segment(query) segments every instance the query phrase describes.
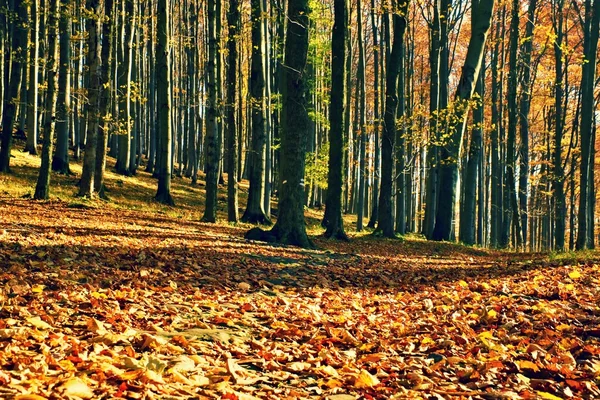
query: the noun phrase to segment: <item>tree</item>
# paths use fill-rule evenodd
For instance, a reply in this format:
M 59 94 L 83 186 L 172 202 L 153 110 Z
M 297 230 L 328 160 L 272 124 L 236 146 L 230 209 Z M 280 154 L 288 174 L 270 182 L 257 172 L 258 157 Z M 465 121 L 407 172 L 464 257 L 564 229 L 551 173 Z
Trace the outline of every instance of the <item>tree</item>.
M 39 54 L 39 0 L 32 0 L 31 5 L 31 31 L 30 38 L 31 42 L 29 64 L 29 79 L 27 113 L 27 141 L 25 150 L 33 155 L 37 155 L 38 128 L 37 118 L 38 114 L 38 86 L 39 64 L 38 56 Z
M 207 6 L 208 10 L 207 14 L 208 20 L 208 58 L 206 62 L 206 83 L 208 95 L 208 101 L 206 113 L 206 193 L 205 211 L 201 221 L 208 222 L 216 222 L 217 197 L 219 166 L 219 153 L 218 148 L 219 144 L 219 140 L 217 121 L 217 86 L 216 59 L 218 56 L 217 52 L 216 9 L 216 0 L 208 0 Z
M 454 205 L 456 198 L 456 186 L 458 178 L 458 166 L 459 154 L 462 143 L 468 107 L 468 102 L 471 98 L 475 89 L 475 85 L 481 65 L 487 34 L 491 24 L 494 4 L 494 0 L 484 1 L 473 1 L 472 12 L 472 18 L 477 21 L 471 35 L 464 64 L 455 97 L 455 107 L 451 125 L 449 129 L 450 135 L 448 142 L 442 149 L 440 156 L 440 191 L 434 230 L 432 236 L 433 240 L 450 240 L 452 231 L 454 216 Z
M 82 173 L 79 191 L 79 196 L 90 197 L 94 196 L 94 178 L 96 161 L 97 145 L 97 135 L 99 127 L 100 113 L 100 105 L 99 105 L 101 85 L 101 36 L 102 14 L 100 0 L 87 0 L 86 8 L 90 11 L 87 22 L 88 40 L 88 48 L 87 61 L 89 66 L 88 73 L 90 85 L 88 89 L 88 102 L 86 105 L 86 110 L 88 126 L 88 131 L 84 155 Z
M 381 184 L 379 200 L 379 215 L 377 228 L 374 233 L 387 237 L 395 237 L 394 222 L 392 204 L 393 170 L 393 155 L 396 132 L 396 120 L 398 101 L 398 75 L 400 67 L 406 21 L 408 1 L 404 1 L 399 5 L 399 9 L 393 14 L 394 29 L 392 49 L 388 60 L 386 78 L 386 96 L 383 133 L 382 137 L 381 172 Z M 389 25 L 389 18 L 384 17 L 384 23 Z M 386 27 L 387 32 L 391 31 Z M 389 36 L 385 39 L 390 40 Z
M 305 154 L 308 136 L 309 117 L 306 108 L 306 69 L 308 49 L 309 15 L 310 11 L 307 0 L 288 0 L 288 23 L 285 38 L 285 52 L 280 83 L 282 99 L 281 124 L 282 131 L 281 145 L 278 212 L 278 220 L 269 233 L 275 238 L 277 242 L 307 248 L 315 247 L 307 235 L 304 214 L 304 188 Z
M 158 167 L 158 186 L 155 198 L 159 203 L 170 205 L 174 205 L 174 201 L 171 194 L 172 156 L 171 95 L 170 94 L 171 76 L 169 54 L 170 23 L 169 19 L 170 15 L 169 0 L 158 0 L 157 43 L 156 53 L 157 61 L 157 94 L 158 116 L 158 126 L 159 144 L 158 148 L 160 160 Z
M 331 41 L 332 51 L 332 58 L 331 65 L 332 71 L 330 105 L 329 112 L 330 130 L 329 134 L 330 138 L 327 183 L 327 193 L 325 213 L 323 224 L 326 228 L 325 237 L 343 240 L 348 239 L 344 229 L 342 213 L 343 161 L 345 144 L 344 139 L 344 126 L 343 122 L 344 108 L 345 75 L 346 71 L 344 67 L 346 57 L 345 49 L 347 30 L 347 5 L 346 0 L 334 0 L 334 22 Z
M 44 200 L 49 198 L 50 171 L 51 165 L 51 158 L 55 126 L 55 116 L 57 97 L 57 70 L 59 61 L 58 56 L 59 45 L 58 40 L 58 29 L 60 5 L 58 0 L 51 0 L 49 5 L 48 26 L 48 56 L 46 64 L 47 68 L 47 78 L 48 86 L 46 91 L 45 110 L 43 132 L 43 144 L 41 158 L 41 163 L 34 195 L 34 199 Z
M 590 228 L 591 215 L 590 199 L 588 194 L 593 186 L 593 181 L 590 176 L 594 168 L 594 160 L 592 156 L 594 145 L 592 138 L 594 137 L 595 105 L 594 89 L 596 81 L 596 58 L 600 28 L 600 0 L 594 0 L 592 5 L 592 0 L 585 0 L 584 42 L 584 54 L 585 60 L 582 67 L 581 86 L 582 98 L 580 132 L 581 142 L 580 187 L 578 218 L 578 228 L 576 246 L 578 250 L 592 247 L 594 242 L 589 239 L 593 234 Z
M 264 43 L 263 39 L 264 35 L 262 19 L 264 18 L 261 0 L 252 0 L 251 4 L 252 32 L 252 54 L 250 76 L 251 128 L 251 148 L 249 154 L 248 175 L 250 184 L 246 209 L 241 219 L 244 222 L 266 224 L 271 224 L 269 218 L 265 214 L 263 204 L 265 185 L 265 97 Z
M 71 13 L 70 0 L 61 0 L 61 15 L 59 25 L 61 34 L 60 41 L 60 64 L 58 78 L 57 122 L 56 120 L 57 142 L 55 152 L 52 161 L 52 170 L 65 174 L 70 174 L 68 151 L 69 147 L 69 122 L 71 103 L 70 99 L 71 95 L 70 91 L 71 83 L 71 20 L 72 16 Z
M 27 52 L 27 23 L 28 15 L 26 2 L 20 1 L 16 3 L 16 9 L 12 8 L 8 10 L 15 13 L 14 20 L 9 23 L 13 26 L 13 31 L 11 47 L 13 55 L 10 70 L 10 78 L 7 85 L 5 85 L 4 100 L 4 104 L 2 112 L 2 135 L 0 143 L 0 172 L 10 172 L 10 164 L 13 128 L 16 117 L 18 96 L 20 92 L 22 72 L 26 64 Z
M 227 20 L 229 28 L 228 45 L 227 79 L 226 106 L 227 151 L 228 195 L 228 221 L 233 222 L 238 222 L 238 192 L 237 169 L 237 135 L 236 112 L 235 108 L 237 87 L 238 73 L 237 67 L 238 63 L 238 38 L 240 34 L 240 15 L 239 4 L 237 0 L 231 0 L 227 16 Z

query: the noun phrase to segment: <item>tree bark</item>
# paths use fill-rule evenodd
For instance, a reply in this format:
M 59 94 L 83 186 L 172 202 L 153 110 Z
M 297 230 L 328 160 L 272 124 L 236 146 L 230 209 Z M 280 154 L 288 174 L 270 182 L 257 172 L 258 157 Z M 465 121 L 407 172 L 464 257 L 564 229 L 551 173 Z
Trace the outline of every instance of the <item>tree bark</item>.
M 41 163 L 34 195 L 34 199 L 41 200 L 45 200 L 49 198 L 50 173 L 52 148 L 55 125 L 55 115 L 57 96 L 57 84 L 58 52 L 59 48 L 58 39 L 58 26 L 60 7 L 58 0 L 51 0 L 49 5 L 48 26 L 48 31 L 47 35 L 48 41 L 47 76 L 48 86 L 47 84 L 43 133 L 43 144 L 41 158 Z
M 450 135 L 448 143 L 442 148 L 440 160 L 440 191 L 435 226 L 432 236 L 433 240 L 450 240 L 452 231 L 454 216 L 454 205 L 456 198 L 456 187 L 458 176 L 458 164 L 468 108 L 468 101 L 472 96 L 481 65 L 486 39 L 491 23 L 493 11 L 494 0 L 473 2 L 472 16 L 477 22 L 473 29 L 455 98 L 456 101 L 453 122 L 449 128 Z

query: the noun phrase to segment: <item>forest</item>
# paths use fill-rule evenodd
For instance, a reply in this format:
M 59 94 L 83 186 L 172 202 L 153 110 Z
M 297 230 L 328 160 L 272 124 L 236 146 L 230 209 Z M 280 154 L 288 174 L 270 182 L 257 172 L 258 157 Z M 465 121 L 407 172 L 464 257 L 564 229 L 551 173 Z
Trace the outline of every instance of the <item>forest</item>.
M 1 0 L 0 25 L 0 398 L 24 400 L 120 398 L 137 399 L 600 399 L 600 257 L 594 249 L 599 237 L 596 166 L 600 0 Z

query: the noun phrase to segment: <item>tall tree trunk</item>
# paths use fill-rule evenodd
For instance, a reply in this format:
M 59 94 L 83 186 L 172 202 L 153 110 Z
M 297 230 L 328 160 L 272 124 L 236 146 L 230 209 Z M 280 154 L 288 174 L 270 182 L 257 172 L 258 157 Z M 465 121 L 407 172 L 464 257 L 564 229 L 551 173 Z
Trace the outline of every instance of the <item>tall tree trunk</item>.
M 329 110 L 330 133 L 329 131 L 330 142 L 328 166 L 328 183 L 325 214 L 323 224 L 326 228 L 325 237 L 343 240 L 348 239 L 344 229 L 342 213 L 342 196 L 345 137 L 343 124 L 346 75 L 344 65 L 346 60 L 347 12 L 347 0 L 334 0 L 334 22 L 332 34 L 332 57 L 331 66 L 332 70 L 331 85 L 331 96 Z
M 10 68 L 10 80 L 5 86 L 3 111 L 2 112 L 2 136 L 0 142 L 0 172 L 10 172 L 10 163 L 12 143 L 13 126 L 16 118 L 16 107 L 20 91 L 22 76 L 22 71 L 26 64 L 27 54 L 27 23 L 28 15 L 26 2 L 17 1 L 15 10 L 16 16 L 14 21 L 10 22 L 13 26 L 13 31 L 11 45 L 11 50 L 12 56 Z M 8 70 L 4 72 L 8 76 Z
M 596 78 L 596 59 L 600 22 L 600 1 L 596 0 L 592 4 L 591 0 L 586 0 L 585 5 L 586 11 L 584 33 L 584 53 L 585 61 L 582 67 L 581 87 L 582 93 L 581 122 L 580 126 L 581 144 L 580 183 L 580 189 L 578 219 L 578 228 L 576 246 L 578 250 L 590 247 L 589 236 L 591 231 L 589 212 L 591 208 L 588 203 L 590 189 L 592 182 L 590 178 L 590 166 L 594 166 L 594 161 L 591 155 L 593 153 L 594 141 L 592 141 L 594 134 L 595 111 L 594 90 Z
M 217 200 L 218 169 L 219 165 L 218 154 L 219 139 L 217 121 L 217 79 L 216 75 L 217 39 L 221 33 L 216 31 L 216 20 L 218 16 L 216 14 L 216 0 L 208 0 L 208 57 L 206 63 L 206 67 L 208 100 L 206 116 L 206 194 L 205 211 L 202 220 L 205 222 L 216 222 Z
M 398 47 L 399 54 L 398 75 L 398 84 L 397 88 L 398 98 L 398 103 L 396 120 L 401 122 L 397 127 L 395 132 L 396 152 L 396 179 L 395 202 L 396 208 L 395 217 L 395 231 L 401 235 L 406 234 L 406 214 L 406 198 L 409 194 L 405 189 L 406 174 L 405 155 L 405 128 L 406 124 L 405 117 L 406 104 L 405 81 L 405 47 L 404 42 L 406 27 L 406 23 L 395 26 L 394 30 L 400 29 L 401 44 Z M 400 10 L 406 21 L 408 10 Z
M 529 174 L 529 114 L 531 98 L 531 66 L 530 68 L 533 39 L 533 33 L 537 0 L 530 0 L 529 4 L 525 34 L 525 39 L 521 46 L 521 67 L 522 71 L 521 86 L 521 91 L 519 101 L 519 122 L 521 143 L 519 152 L 520 156 L 519 175 L 519 206 L 521 214 L 521 226 L 523 243 L 527 243 L 528 228 L 528 206 L 527 202 L 528 198 Z
M 251 141 L 251 150 L 248 154 L 249 160 L 249 180 L 250 184 L 246 209 L 241 219 L 244 222 L 264 224 L 271 224 L 264 211 L 265 167 L 265 85 L 263 25 L 262 19 L 264 18 L 261 0 L 252 0 L 251 4 L 252 30 L 252 54 L 250 74 L 250 97 L 252 118 Z
M 464 207 L 460 216 L 460 223 L 459 238 L 461 242 L 471 245 L 475 243 L 475 224 L 477 189 L 479 185 L 479 171 L 481 164 L 481 156 L 483 143 L 482 138 L 484 111 L 483 101 L 477 107 L 473 109 L 473 126 L 466 170 L 466 178 L 463 183 L 464 187 Z M 484 84 L 484 69 L 482 65 L 477 81 L 475 93 L 482 99 Z M 480 191 L 479 196 L 482 196 Z
M 396 120 L 398 101 L 398 75 L 400 67 L 404 36 L 407 20 L 408 1 L 399 4 L 399 10 L 393 14 L 394 30 L 392 48 L 388 61 L 386 75 L 386 94 L 384 124 L 382 138 L 382 168 L 381 185 L 379 201 L 379 211 L 378 224 L 374 234 L 388 237 L 395 237 L 392 203 L 393 173 L 393 154 L 395 142 L 396 128 Z M 389 18 L 383 21 L 389 25 Z M 391 39 L 387 36 L 387 40 Z
M 454 217 L 454 205 L 456 198 L 456 186 L 458 178 L 458 164 L 468 108 L 468 101 L 472 96 L 481 65 L 485 43 L 492 19 L 494 0 L 484 1 L 473 1 L 472 16 L 477 22 L 472 33 L 455 98 L 457 102 L 451 124 L 449 128 L 450 135 L 448 143 L 442 148 L 440 160 L 440 189 L 438 207 L 435 226 L 432 236 L 433 240 L 450 240 L 451 236 Z
M 79 196 L 92 197 L 94 192 L 94 179 L 96 162 L 97 142 L 97 134 L 99 129 L 100 117 L 100 97 L 102 73 L 101 68 L 101 34 L 102 14 L 100 0 L 87 0 L 86 6 L 93 14 L 88 16 L 87 24 L 88 38 L 88 54 L 86 59 L 89 66 L 88 74 L 89 74 L 88 102 L 86 106 L 86 111 L 88 123 L 88 131 L 83 162 L 83 167 L 81 181 L 79 191 Z
M 55 118 L 54 114 L 56 109 L 57 93 L 57 84 L 58 52 L 59 48 L 58 37 L 58 29 L 60 6 L 58 0 L 51 0 L 50 5 L 48 19 L 48 30 L 47 34 L 48 42 L 47 69 L 47 75 L 48 83 L 46 92 L 46 96 L 43 132 L 43 144 L 41 158 L 41 163 L 34 195 L 34 199 L 42 200 L 49 199 L 50 174 L 52 149 L 55 124 Z
M 25 150 L 33 155 L 37 155 L 38 130 L 37 116 L 38 118 L 38 87 L 39 65 L 39 0 L 31 0 L 31 31 L 30 38 L 31 42 L 29 64 L 29 80 L 27 112 L 27 141 Z
M 373 43 L 373 81 L 374 101 L 373 112 L 374 142 L 374 156 L 372 198 L 371 203 L 372 207 L 369 222 L 367 226 L 374 229 L 378 218 L 378 214 L 379 176 L 380 172 L 379 168 L 380 162 L 380 129 L 381 125 L 380 121 L 379 90 L 379 60 L 380 56 L 379 51 L 378 37 L 379 35 L 376 23 L 375 14 L 375 1 L 371 0 L 371 12 L 370 12 Z
M 233 222 L 238 222 L 238 191 L 237 168 L 238 164 L 237 141 L 236 108 L 236 95 L 238 88 L 237 82 L 238 80 L 238 38 L 240 31 L 240 5 L 238 0 L 231 0 L 229 4 L 229 8 L 227 16 L 227 20 L 229 28 L 228 43 L 227 84 L 226 100 L 227 158 L 228 188 L 228 221 Z
M 281 71 L 282 116 L 281 121 L 282 126 L 280 172 L 280 194 L 278 206 L 278 220 L 270 232 L 278 242 L 307 248 L 314 247 L 307 235 L 304 214 L 304 188 L 305 154 L 308 131 L 308 116 L 306 108 L 306 77 L 304 73 L 307 64 L 309 23 L 309 17 L 310 11 L 307 0 L 288 0 L 288 22 L 285 43 L 284 67 Z
M 365 59 L 365 51 L 363 37 L 362 10 L 361 0 L 357 0 L 357 25 L 359 54 L 357 76 L 357 83 L 361 100 L 358 120 L 359 120 L 360 137 L 358 138 L 359 142 L 359 160 L 358 170 L 359 174 L 357 208 L 357 232 L 363 231 L 363 223 L 366 183 L 367 172 L 366 167 L 366 143 L 367 139 L 365 115 L 366 101 Z
M 113 46 L 115 31 L 114 19 L 116 14 L 113 10 L 114 3 L 113 0 L 105 0 L 105 14 L 110 17 L 104 19 L 103 26 L 101 56 L 102 90 L 100 96 L 100 106 L 99 113 L 102 119 L 101 123 L 102 125 L 97 134 L 97 141 L 96 156 L 94 174 L 94 191 L 98 194 L 100 198 L 106 199 L 104 181 L 104 177 L 106 165 L 108 140 L 113 120 L 110 111 L 110 101 L 113 96 L 111 81 L 111 67 L 113 60 Z
M 156 57 L 157 85 L 158 127 L 159 144 L 158 149 L 158 153 L 160 160 L 158 167 L 158 186 L 155 198 L 158 202 L 169 205 L 175 205 L 171 193 L 172 161 L 172 143 L 173 137 L 172 133 L 171 116 L 172 111 L 170 89 L 171 83 L 170 40 L 170 17 L 171 13 L 169 0 L 158 0 L 157 37 Z
M 558 0 L 555 11 L 555 33 L 556 37 L 554 45 L 555 65 L 555 83 L 554 87 L 555 101 L 555 124 L 553 158 L 552 162 L 553 166 L 553 196 L 555 203 L 555 230 L 555 238 L 554 249 L 558 251 L 564 251 L 565 229 L 565 219 L 566 215 L 565 206 L 564 183 L 564 172 L 562 164 L 562 152 L 563 124 L 563 101 L 564 87 L 563 56 L 563 49 L 562 45 L 564 36 L 563 25 L 563 10 L 564 0 Z
M 508 107 L 508 123 L 506 147 L 506 172 L 504 178 L 504 195 L 503 202 L 505 215 L 504 216 L 502 233 L 500 239 L 500 246 L 504 247 L 508 246 L 511 235 L 511 226 L 516 223 L 518 224 L 520 220 L 519 212 L 518 208 L 515 177 L 516 171 L 516 156 L 515 151 L 517 124 L 518 120 L 517 99 L 517 63 L 519 32 L 519 12 L 520 4 L 518 0 L 513 0 L 511 11 L 511 26 L 509 54 L 508 94 L 507 99 Z M 520 247 L 522 243 L 521 229 L 516 227 L 513 232 L 516 236 L 516 246 Z
M 439 77 L 440 49 L 440 19 L 439 12 L 441 5 L 439 0 L 435 0 L 433 7 L 433 19 L 430 29 L 430 78 L 429 82 L 430 96 L 429 112 L 430 112 L 428 145 L 427 158 L 427 165 L 428 169 L 426 187 L 425 209 L 423 227 L 423 234 L 429 239 L 431 239 L 435 224 L 435 217 L 437 212 L 439 181 L 438 150 L 439 135 L 437 111 L 439 108 L 439 90 L 440 81 Z
M 58 86 L 57 117 L 56 126 L 57 140 L 56 147 L 52 162 L 52 170 L 64 174 L 70 174 L 69 160 L 68 156 L 69 134 L 69 116 L 71 112 L 70 90 L 71 82 L 71 25 L 72 12 L 70 4 L 70 0 L 61 0 L 61 15 L 59 24 L 60 32 L 60 64 L 58 76 Z
M 491 187 L 490 194 L 491 198 L 490 239 L 490 246 L 497 247 L 500 243 L 500 236 L 503 218 L 504 216 L 502 202 L 502 168 L 500 162 L 500 140 L 499 135 L 501 115 L 499 109 L 499 87 L 501 84 L 498 76 L 500 53 L 500 34 L 501 18 L 498 17 L 495 29 L 495 43 L 491 63 L 491 117 L 492 129 L 490 134 L 491 180 Z

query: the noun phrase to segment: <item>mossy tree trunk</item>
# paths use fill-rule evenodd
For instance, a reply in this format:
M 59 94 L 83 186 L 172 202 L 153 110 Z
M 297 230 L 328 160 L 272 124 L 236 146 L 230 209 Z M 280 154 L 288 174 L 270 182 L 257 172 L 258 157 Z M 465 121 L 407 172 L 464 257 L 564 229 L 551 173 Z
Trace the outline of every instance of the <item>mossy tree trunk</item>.
M 240 31 L 240 3 L 236 0 L 231 0 L 229 4 L 229 8 L 227 16 L 227 20 L 229 28 L 228 43 L 227 83 L 226 102 L 227 156 L 228 190 L 227 200 L 228 206 L 228 221 L 233 222 L 237 222 L 239 217 L 238 212 L 238 191 L 237 168 L 238 162 L 237 145 L 236 101 L 238 86 L 238 38 Z
M 309 11 L 308 0 L 288 0 L 288 21 L 285 39 L 285 51 L 281 79 L 282 110 L 281 115 L 281 125 L 282 129 L 281 144 L 278 214 L 277 222 L 270 232 L 278 242 L 308 248 L 315 247 L 307 235 L 304 215 L 305 193 L 304 189 L 305 155 L 309 132 L 309 121 L 306 105 L 307 78 L 305 71 L 307 65 L 309 22 Z

